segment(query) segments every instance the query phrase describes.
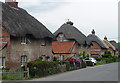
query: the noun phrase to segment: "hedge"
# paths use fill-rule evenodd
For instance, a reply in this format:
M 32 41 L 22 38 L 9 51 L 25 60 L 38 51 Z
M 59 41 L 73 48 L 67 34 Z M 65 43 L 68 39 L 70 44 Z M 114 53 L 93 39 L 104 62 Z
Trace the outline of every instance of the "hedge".
M 94 64 L 94 63 L 90 61 L 86 61 L 87 66 L 93 66 Z
M 62 72 L 69 71 L 70 69 L 70 63 L 67 61 L 57 62 L 59 61 L 41 61 L 37 60 L 39 61 L 32 61 L 27 63 L 27 67 L 28 66 L 30 71 L 29 72 L 31 77 L 41 77 L 50 75 Z M 63 64 L 67 65 L 65 67 L 63 66 L 59 66 L 61 65 L 65 65 Z
M 54 74 L 60 72 L 58 68 L 58 64 L 56 62 L 42 61 L 30 61 L 32 62 L 28 62 L 27 66 L 29 67 L 30 71 L 29 72 L 31 77 L 35 77 L 33 76 L 37 77 L 40 77 L 49 75 Z

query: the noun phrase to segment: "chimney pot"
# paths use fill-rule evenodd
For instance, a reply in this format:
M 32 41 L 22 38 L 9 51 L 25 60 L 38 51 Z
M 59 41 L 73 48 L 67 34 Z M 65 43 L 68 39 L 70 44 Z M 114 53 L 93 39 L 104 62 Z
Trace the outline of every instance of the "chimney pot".
M 94 28 L 92 31 L 92 34 L 95 34 Z
M 15 1 L 17 0 L 5 0 L 5 4 L 6 3 L 12 7 L 18 8 L 18 2 Z
M 105 35 L 104 39 L 107 40 L 107 37 Z
M 68 22 L 65 23 L 68 24 L 72 25 L 75 24 L 68 19 Z

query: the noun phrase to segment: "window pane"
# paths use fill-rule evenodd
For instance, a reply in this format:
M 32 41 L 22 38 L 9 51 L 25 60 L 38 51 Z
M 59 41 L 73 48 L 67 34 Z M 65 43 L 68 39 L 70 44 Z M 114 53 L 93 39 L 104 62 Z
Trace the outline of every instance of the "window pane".
M 42 40 L 41 43 L 42 46 L 45 46 L 46 44 L 45 40 Z
M 21 56 L 21 65 L 24 66 L 25 65 L 27 61 L 27 57 L 25 56 Z

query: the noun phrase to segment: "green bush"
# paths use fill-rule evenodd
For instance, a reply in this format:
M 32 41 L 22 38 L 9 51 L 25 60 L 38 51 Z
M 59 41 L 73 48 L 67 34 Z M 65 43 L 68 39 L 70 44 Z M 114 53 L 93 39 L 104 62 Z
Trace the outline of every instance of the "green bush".
M 38 77 L 45 76 L 49 75 L 53 73 L 57 73 L 60 71 L 57 71 L 58 64 L 56 62 L 52 62 L 51 60 L 51 62 L 45 61 L 32 61 L 27 64 L 30 70 L 30 76 L 33 77 Z M 51 71 L 51 69 L 55 71 L 56 72 Z
M 110 51 L 106 51 L 104 55 L 102 56 L 105 58 L 110 58 L 112 55 Z
M 53 61 L 57 61 L 57 57 L 53 57 Z
M 94 63 L 90 61 L 86 61 L 87 66 L 93 66 L 94 64 Z

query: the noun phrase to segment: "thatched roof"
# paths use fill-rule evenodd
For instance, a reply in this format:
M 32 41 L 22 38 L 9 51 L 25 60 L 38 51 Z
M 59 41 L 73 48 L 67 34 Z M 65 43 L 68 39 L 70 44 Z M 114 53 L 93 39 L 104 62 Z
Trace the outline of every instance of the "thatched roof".
M 103 41 L 108 47 L 114 49 L 112 50 L 116 50 L 116 49 L 108 40 L 104 39 Z
M 79 44 L 83 45 L 86 44 L 90 45 L 90 43 L 87 39 L 86 36 L 75 27 L 74 28 L 73 23 L 66 23 L 62 25 L 54 34 L 56 37 L 60 34 L 58 33 L 63 33 L 67 39 L 72 39 L 76 40 Z
M 116 49 L 117 51 L 118 49 L 118 47 L 115 41 L 110 41 L 110 42 Z
M 30 34 L 32 35 L 36 38 L 40 39 L 45 38 L 50 38 L 54 39 L 54 36 L 45 26 L 32 16 L 23 9 L 21 8 L 15 8 L 11 7 L 5 3 L 0 2 L 2 5 L 2 26 L 5 27 L 9 34 L 16 37 L 22 37 L 28 35 L 26 34 Z
M 88 38 L 90 42 L 95 42 L 101 46 L 103 48 L 108 48 L 108 47 L 99 37 L 95 35 L 95 31 L 94 34 L 92 30 L 92 34 L 90 34 L 86 37 Z

